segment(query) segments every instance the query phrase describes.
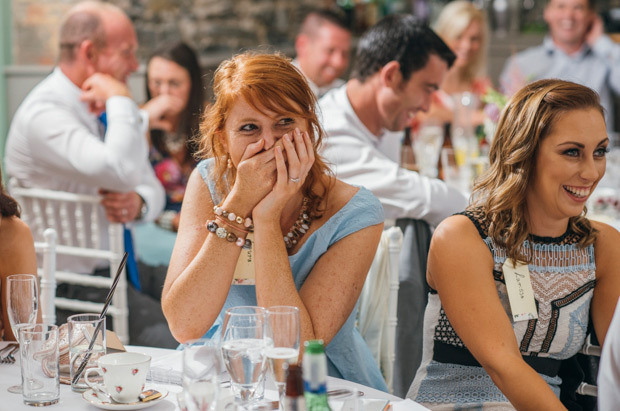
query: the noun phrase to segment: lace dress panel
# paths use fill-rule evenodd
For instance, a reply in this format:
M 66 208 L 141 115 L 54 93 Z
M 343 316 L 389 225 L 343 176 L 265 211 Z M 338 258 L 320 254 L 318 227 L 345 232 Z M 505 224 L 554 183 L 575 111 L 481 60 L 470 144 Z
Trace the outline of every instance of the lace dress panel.
M 522 354 L 560 359 L 568 358 L 576 353 L 582 345 L 586 335 L 590 304 L 595 283 L 594 246 L 580 248 L 576 245 L 582 237 L 569 229 L 563 236 L 555 238 L 531 236 L 523 244 L 524 251 L 533 257 L 529 265 L 530 277 L 538 310 L 538 319 L 512 323 Z M 480 208 L 462 213 L 474 223 L 493 256 L 494 262 L 493 274 L 500 300 L 508 316 L 512 319 L 502 267 L 507 257 L 505 249 L 496 245 L 488 235 L 488 222 Z M 464 344 L 452 327 L 442 306 L 434 334 L 434 340 L 463 348 Z

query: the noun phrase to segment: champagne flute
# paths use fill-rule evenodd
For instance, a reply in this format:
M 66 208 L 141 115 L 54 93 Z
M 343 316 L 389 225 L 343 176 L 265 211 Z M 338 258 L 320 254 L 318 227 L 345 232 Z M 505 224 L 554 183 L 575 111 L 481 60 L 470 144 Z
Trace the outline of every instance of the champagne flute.
M 265 337 L 266 343 L 265 353 L 274 379 L 279 392 L 280 403 L 283 404 L 286 382 L 286 368 L 283 364 L 295 364 L 298 362 L 300 341 L 300 327 L 299 308 L 292 306 L 274 306 L 267 309 L 266 333 Z
M 254 402 L 262 400 L 264 393 L 264 379 L 266 371 L 265 344 L 264 336 L 265 322 L 265 311 L 262 307 L 244 306 L 229 308 L 225 315 L 221 350 L 226 368 L 230 375 L 233 392 L 238 403 L 247 408 Z
M 219 391 L 219 377 L 223 369 L 221 355 L 221 351 L 218 342 L 210 339 L 198 339 L 187 342 L 183 346 L 183 383 L 184 395 L 183 399 L 189 411 L 207 411 L 215 409 L 215 404 L 217 403 Z
M 36 275 L 30 274 L 16 274 L 7 277 L 7 290 L 6 294 L 8 315 L 10 324 L 13 334 L 19 343 L 19 329 L 36 323 L 38 311 L 38 287 Z M 16 385 L 8 387 L 8 392 L 22 394 L 22 385 Z

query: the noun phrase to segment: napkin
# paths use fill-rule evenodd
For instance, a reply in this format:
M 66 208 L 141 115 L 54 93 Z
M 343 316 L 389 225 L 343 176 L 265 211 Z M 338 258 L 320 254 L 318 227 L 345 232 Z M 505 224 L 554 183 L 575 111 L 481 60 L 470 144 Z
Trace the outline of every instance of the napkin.
M 404 401 L 391 402 L 391 411 L 419 411 L 428 410 L 427 408 L 409 399 L 402 400 Z
M 386 408 L 385 407 L 389 402 L 388 400 L 384 399 L 371 399 L 366 398 L 362 399 L 362 410 L 365 411 L 382 411 Z
M 152 360 L 150 369 L 147 375 L 147 379 L 154 382 L 167 384 L 182 385 L 182 371 L 183 355 L 182 351 L 176 351 L 172 353 Z

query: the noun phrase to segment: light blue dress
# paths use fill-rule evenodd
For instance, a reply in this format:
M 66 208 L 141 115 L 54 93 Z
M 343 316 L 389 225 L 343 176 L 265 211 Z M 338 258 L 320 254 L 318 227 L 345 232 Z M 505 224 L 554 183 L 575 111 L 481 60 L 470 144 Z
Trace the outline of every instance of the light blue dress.
M 322 226 L 310 235 L 300 249 L 294 255 L 288 256 L 296 287 L 299 290 L 319 258 L 334 244 L 348 235 L 370 226 L 384 222 L 383 209 L 379 201 L 367 189 L 360 187 L 359 191 L 335 214 Z M 368 347 L 355 326 L 357 306 L 326 348 L 326 354 L 328 361 L 328 375 L 355 382 L 387 392 L 387 386 L 375 361 Z M 220 337 L 225 310 L 231 307 L 246 305 L 257 305 L 255 285 L 231 285 L 228 297 L 217 319 L 205 337 Z M 215 183 L 208 174 L 213 163 L 211 159 L 200 161 L 197 167 L 212 194 L 214 204 L 219 204 L 221 200 L 215 196 Z

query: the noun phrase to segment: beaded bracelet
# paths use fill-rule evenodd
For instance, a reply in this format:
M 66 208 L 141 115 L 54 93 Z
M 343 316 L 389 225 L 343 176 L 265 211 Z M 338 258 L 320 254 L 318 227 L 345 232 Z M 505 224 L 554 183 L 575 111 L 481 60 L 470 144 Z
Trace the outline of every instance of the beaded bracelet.
M 249 249 L 253 246 L 251 240 L 238 237 L 233 233 L 228 231 L 223 227 L 219 227 L 216 221 L 212 220 L 208 220 L 205 225 L 208 231 L 216 234 L 220 238 L 225 239 L 229 242 L 234 243 L 238 246 L 244 249 Z
M 214 213 L 221 216 L 226 217 L 231 221 L 243 226 L 247 227 L 251 232 L 253 229 L 253 223 L 251 218 L 249 217 L 244 218 L 235 214 L 235 213 L 225 210 L 221 207 L 216 205 L 213 209 Z
M 245 230 L 237 226 L 232 225 L 227 219 L 221 216 L 217 215 L 215 215 L 216 219 L 225 225 L 236 231 L 248 234 L 251 232 L 247 230 Z

